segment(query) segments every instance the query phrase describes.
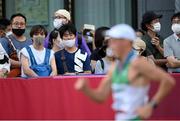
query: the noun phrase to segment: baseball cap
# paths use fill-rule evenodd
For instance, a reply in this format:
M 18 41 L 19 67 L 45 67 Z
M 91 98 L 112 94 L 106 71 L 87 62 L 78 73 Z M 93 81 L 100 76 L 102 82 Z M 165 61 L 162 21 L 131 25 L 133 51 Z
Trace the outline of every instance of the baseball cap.
M 152 11 L 150 11 L 146 12 L 143 16 L 142 21 L 142 23 L 149 23 L 153 20 L 154 20 L 158 18 L 162 18 L 163 15 L 156 14 L 156 13 Z

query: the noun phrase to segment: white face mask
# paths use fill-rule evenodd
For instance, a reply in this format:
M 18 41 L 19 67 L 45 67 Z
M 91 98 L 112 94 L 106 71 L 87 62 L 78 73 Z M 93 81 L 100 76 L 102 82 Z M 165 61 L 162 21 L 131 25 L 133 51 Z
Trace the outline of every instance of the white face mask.
M 60 49 L 64 49 L 64 45 L 62 39 L 58 37 L 57 39 L 59 39 L 55 41 L 57 41 L 56 44 Z
M 114 56 L 113 51 L 111 48 L 107 48 L 106 51 L 106 56 L 111 57 L 113 57 Z
M 161 29 L 161 25 L 158 21 L 158 23 L 153 24 L 153 31 L 155 32 L 159 32 Z
M 172 28 L 171 26 L 172 31 L 176 34 L 180 34 L 180 24 L 172 24 Z
M 12 34 L 12 31 L 10 31 L 6 33 L 6 36 L 8 36 Z
M 61 19 L 54 19 L 53 24 L 56 29 L 59 29 L 63 24 L 63 20 Z
M 63 45 L 66 47 L 70 48 L 74 46 L 75 46 L 75 39 L 71 39 L 73 40 L 63 40 Z

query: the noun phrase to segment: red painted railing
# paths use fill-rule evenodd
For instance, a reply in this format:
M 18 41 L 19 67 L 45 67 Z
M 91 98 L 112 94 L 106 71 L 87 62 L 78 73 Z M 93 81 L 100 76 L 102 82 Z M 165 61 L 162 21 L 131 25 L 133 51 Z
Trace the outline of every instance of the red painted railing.
M 21 79 L 0 79 L 0 119 L 60 119 L 93 119 L 114 119 L 114 114 L 111 108 L 112 99 L 110 95 L 108 100 L 102 104 L 95 103 L 82 93 L 74 89 L 74 82 L 80 77 L 76 76 L 70 76 L 72 77 L 66 76 L 62 77 L 58 76 L 60 77 L 48 78 Z M 154 112 L 151 119 L 180 119 L 180 81 L 180 74 L 173 74 L 177 82 L 176 86 L 173 91 L 159 106 Z M 104 76 L 86 76 L 90 81 L 91 86 L 95 88 L 103 77 Z M 151 96 L 155 91 L 157 86 L 153 83 L 151 91 Z

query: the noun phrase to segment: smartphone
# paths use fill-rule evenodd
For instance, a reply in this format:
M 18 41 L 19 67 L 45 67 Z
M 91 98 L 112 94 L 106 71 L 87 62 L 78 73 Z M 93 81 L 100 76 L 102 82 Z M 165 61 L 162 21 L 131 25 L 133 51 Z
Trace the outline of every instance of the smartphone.
M 84 24 L 83 30 L 90 30 L 95 31 L 95 25 L 88 24 Z

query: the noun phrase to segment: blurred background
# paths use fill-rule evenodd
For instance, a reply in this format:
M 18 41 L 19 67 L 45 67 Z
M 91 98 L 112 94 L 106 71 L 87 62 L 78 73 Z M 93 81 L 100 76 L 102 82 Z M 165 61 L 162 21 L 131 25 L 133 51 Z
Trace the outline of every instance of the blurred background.
M 76 26 L 79 31 L 83 26 L 85 24 L 92 24 L 96 26 L 96 28 L 100 26 L 108 26 L 110 27 L 115 24 L 120 23 L 127 23 L 131 25 L 136 29 L 139 28 L 143 13 L 147 11 L 151 10 L 159 14 L 163 14 L 163 18 L 161 19 L 162 25 L 162 29 L 160 33 L 163 37 L 167 37 L 171 34 L 170 25 L 170 18 L 175 11 L 180 11 L 180 0 L 0 0 L 0 16 L 1 18 L 5 17 L 9 19 L 12 14 L 19 12 L 23 13 L 27 17 L 28 27 L 26 33 L 28 36 L 28 32 L 32 25 L 43 24 L 49 30 L 53 29 L 52 21 L 53 13 L 57 10 L 61 8 L 65 8 L 71 12 L 72 19 Z

